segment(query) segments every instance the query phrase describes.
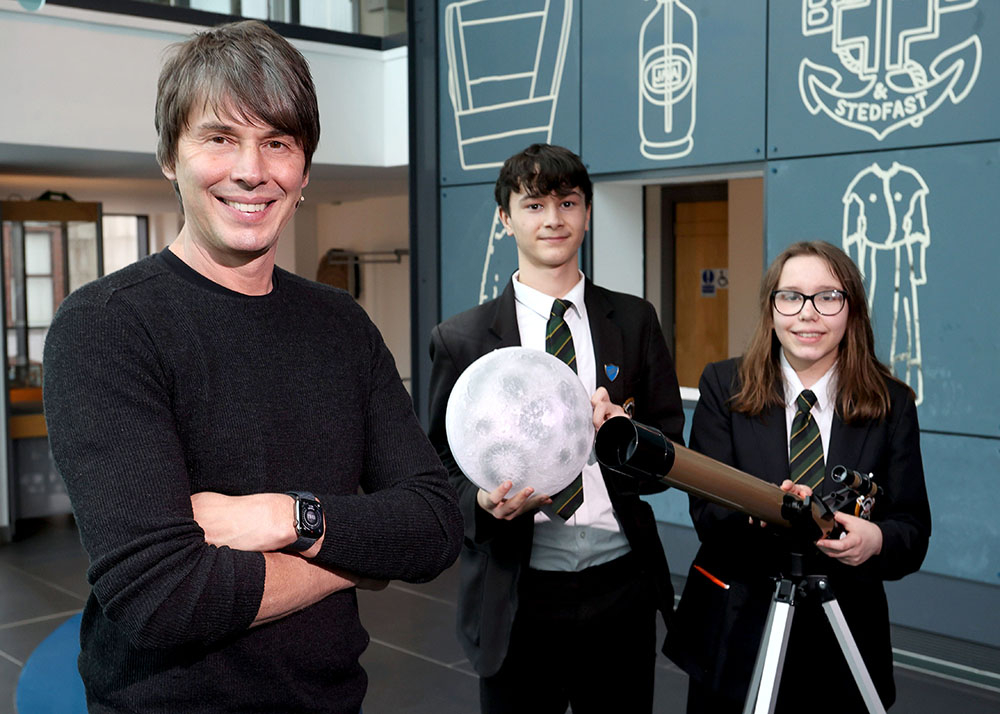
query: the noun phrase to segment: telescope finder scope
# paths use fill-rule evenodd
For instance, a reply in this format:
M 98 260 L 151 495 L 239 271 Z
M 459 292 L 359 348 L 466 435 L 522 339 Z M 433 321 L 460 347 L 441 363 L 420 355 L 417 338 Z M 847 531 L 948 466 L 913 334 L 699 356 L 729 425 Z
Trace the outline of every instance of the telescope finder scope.
M 860 496 L 876 496 L 878 489 L 871 474 L 866 475 L 854 470 L 841 465 L 834 467 L 831 473 L 831 477 L 835 483 L 849 488 Z

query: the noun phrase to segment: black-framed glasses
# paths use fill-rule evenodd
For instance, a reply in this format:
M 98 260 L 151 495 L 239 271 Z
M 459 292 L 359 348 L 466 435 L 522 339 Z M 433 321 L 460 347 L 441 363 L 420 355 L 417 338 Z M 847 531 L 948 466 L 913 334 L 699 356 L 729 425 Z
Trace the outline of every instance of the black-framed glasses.
M 771 292 L 771 300 L 774 307 L 780 314 L 787 316 L 794 316 L 800 313 L 807 301 L 811 301 L 816 312 L 824 316 L 833 316 L 839 314 L 843 309 L 847 300 L 846 294 L 839 290 L 834 289 L 819 292 L 811 295 L 807 295 L 797 291 L 787 290 L 776 290 Z

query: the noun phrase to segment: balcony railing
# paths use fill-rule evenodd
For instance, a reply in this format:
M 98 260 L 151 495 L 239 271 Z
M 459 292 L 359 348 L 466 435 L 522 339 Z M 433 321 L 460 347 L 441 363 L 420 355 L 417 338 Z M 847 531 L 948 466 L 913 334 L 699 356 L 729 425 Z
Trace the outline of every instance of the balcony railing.
M 240 18 L 266 20 L 285 36 L 341 44 L 384 49 L 405 44 L 407 0 L 48 0 L 49 5 L 60 5 L 106 12 L 177 21 L 192 24 L 210 26 Z

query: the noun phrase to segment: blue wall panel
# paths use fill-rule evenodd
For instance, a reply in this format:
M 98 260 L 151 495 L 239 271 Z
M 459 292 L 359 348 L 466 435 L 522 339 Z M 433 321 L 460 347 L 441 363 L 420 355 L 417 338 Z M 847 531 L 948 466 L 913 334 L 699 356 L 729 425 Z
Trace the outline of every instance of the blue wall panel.
M 592 173 L 602 173 L 755 160 L 763 158 L 764 138 L 766 3 L 762 0 L 665 0 L 661 2 L 583 0 L 582 155 Z
M 1000 255 L 996 232 L 1000 217 L 1000 143 L 981 144 L 770 162 L 766 178 L 767 257 L 769 261 L 794 240 L 819 238 L 848 248 L 856 261 L 863 252 L 862 266 L 869 290 L 874 280 L 871 309 L 879 357 L 918 392 L 921 426 L 925 429 L 1000 437 L 1000 418 L 994 417 L 1000 400 L 1000 378 L 995 367 L 1000 343 L 995 292 Z M 892 345 L 895 314 L 896 345 Z
M 771 2 L 768 35 L 768 158 L 786 157 L 1000 138 L 1000 123 L 996 115 L 1000 93 L 1000 13 L 994 0 L 874 0 L 865 4 L 817 0 Z
M 1000 444 L 997 440 L 924 433 L 921 437 L 921 448 L 932 514 L 933 528 L 930 548 L 922 570 L 1000 585 L 1000 523 L 997 518 L 1000 507 L 1000 479 Z
M 923 456 L 934 525 L 925 578 L 958 583 L 956 591 L 1000 585 L 1000 529 L 996 524 L 1000 467 L 1000 380 L 995 365 L 1000 346 L 995 292 L 1000 255 L 1000 119 L 1000 0 L 872 0 L 865 5 L 821 0 L 440 0 L 440 294 L 443 319 L 497 295 L 516 266 L 516 247 L 496 220 L 492 187 L 501 161 L 535 140 L 560 143 L 580 153 L 594 175 L 648 171 L 652 184 L 671 176 L 672 168 L 758 161 L 766 155 L 765 257 L 769 260 L 794 240 L 819 238 L 846 246 L 875 284 L 871 298 L 879 355 L 919 392 Z M 659 521 L 689 527 L 686 494 L 673 490 L 649 498 Z M 943 625 L 943 632 L 973 639 L 974 615 L 959 613 L 963 626 Z M 673 103 L 654 101 L 656 92 L 640 93 L 640 75 L 654 88 L 673 87 Z M 906 580 L 897 597 L 910 603 L 909 587 Z M 912 593 L 912 603 L 923 603 L 928 593 Z
M 441 190 L 441 250 L 440 264 L 442 320 L 500 294 L 517 266 L 516 246 L 513 237 L 507 236 L 496 215 L 496 204 L 493 197 L 494 183 L 449 187 Z
M 579 152 L 580 5 L 572 0 L 439 0 L 440 40 L 439 47 L 440 169 L 441 183 L 451 185 L 495 180 L 499 166 L 509 156 L 536 142 L 557 143 Z

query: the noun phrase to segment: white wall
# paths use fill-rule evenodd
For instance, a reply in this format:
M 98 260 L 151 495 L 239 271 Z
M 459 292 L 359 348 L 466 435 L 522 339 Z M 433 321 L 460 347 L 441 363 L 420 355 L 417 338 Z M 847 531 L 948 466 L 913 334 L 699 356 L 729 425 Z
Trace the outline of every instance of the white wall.
M 408 105 L 409 80 L 408 75 L 408 54 L 406 46 L 383 52 L 383 114 L 384 166 L 402 166 L 408 164 L 409 159 L 408 138 L 409 140 Z
M 48 5 L 36 13 L 25 12 L 15 0 L 0 0 L 0 95 L 5 109 L 0 114 L 0 144 L 27 145 L 78 149 L 154 153 L 156 140 L 153 124 L 156 84 L 164 49 L 200 28 L 177 23 Z M 310 63 L 319 99 L 323 136 L 313 161 L 317 164 L 376 166 L 403 165 L 408 157 L 406 47 L 384 52 L 293 40 Z
M 315 279 L 319 259 L 331 248 L 361 252 L 409 249 L 408 196 L 375 198 L 333 205 L 325 204 L 319 207 L 317 213 L 317 253 L 310 273 L 306 266 L 300 266 L 299 274 Z M 400 263 L 368 263 L 361 266 L 361 292 L 358 301 L 381 331 L 385 342 L 396 360 L 397 368 L 408 387 L 411 374 L 410 303 L 409 257 L 403 257 Z
M 595 283 L 608 289 L 640 296 L 644 296 L 644 260 L 643 187 L 639 184 L 623 184 L 602 183 L 594 185 L 592 223 L 593 237 L 593 279 Z
M 400 166 L 408 163 L 408 106 L 407 51 L 405 47 L 383 52 L 293 40 L 293 44 L 307 57 L 316 86 L 322 127 L 321 141 L 313 159 L 314 164 L 377 166 Z

